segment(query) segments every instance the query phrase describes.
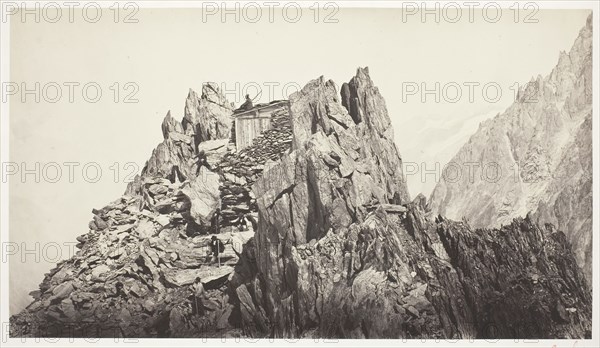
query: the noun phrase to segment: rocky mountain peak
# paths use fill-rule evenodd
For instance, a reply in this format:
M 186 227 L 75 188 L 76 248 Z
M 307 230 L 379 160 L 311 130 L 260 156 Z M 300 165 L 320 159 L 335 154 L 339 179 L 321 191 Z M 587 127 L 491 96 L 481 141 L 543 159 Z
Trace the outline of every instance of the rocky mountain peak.
M 349 82 L 342 85 L 341 91 L 342 103 L 347 109 L 353 119 L 356 123 L 364 121 L 381 136 L 385 136 L 389 139 L 393 140 L 393 130 L 391 126 L 391 122 L 385 105 L 385 101 L 373 83 L 370 77 L 368 67 L 364 68 L 358 68 L 356 75 Z

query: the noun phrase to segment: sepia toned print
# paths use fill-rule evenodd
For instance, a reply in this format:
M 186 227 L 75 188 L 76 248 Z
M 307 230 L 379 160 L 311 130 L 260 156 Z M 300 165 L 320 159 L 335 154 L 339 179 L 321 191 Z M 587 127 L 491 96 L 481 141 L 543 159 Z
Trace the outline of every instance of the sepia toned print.
M 10 79 L 2 82 L 3 103 L 10 102 L 9 140 L 10 148 L 2 157 L 2 184 L 7 186 L 9 230 L 2 234 L 2 258 L 10 273 L 1 280 L 10 302 L 2 305 L 11 344 L 36 338 L 229 339 L 389 339 L 449 345 L 449 340 L 523 343 L 527 340 L 594 343 L 594 251 L 597 247 L 595 197 L 594 78 L 594 29 L 597 15 L 591 5 L 573 9 L 543 9 L 533 2 L 511 7 L 490 2 L 477 5 L 439 3 L 439 8 L 414 3 L 356 8 L 345 3 L 281 4 L 203 2 L 189 7 L 143 8 L 133 1 L 110 7 L 93 3 L 71 9 L 42 2 L 28 12 L 18 3 L 3 4 L 3 20 L 10 21 Z M 49 66 L 31 65 L 30 52 L 47 55 Z M 53 36 L 79 28 L 72 38 Z M 123 36 L 99 42 L 102 33 Z

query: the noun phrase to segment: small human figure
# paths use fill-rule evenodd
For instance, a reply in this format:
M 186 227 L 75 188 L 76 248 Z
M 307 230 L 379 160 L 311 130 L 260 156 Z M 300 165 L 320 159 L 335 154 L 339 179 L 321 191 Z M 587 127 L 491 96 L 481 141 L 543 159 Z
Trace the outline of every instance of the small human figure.
M 352 254 L 354 247 L 353 243 L 350 241 L 346 241 L 344 245 L 342 278 L 350 278 L 352 274 L 353 266 L 353 261 Z
M 246 100 L 245 101 L 239 108 L 235 110 L 235 113 L 239 113 L 242 112 L 247 111 L 253 108 L 253 104 L 252 100 L 248 94 L 245 97 Z
M 240 109 L 242 109 L 245 111 L 249 110 L 253 108 L 253 103 L 249 95 L 247 94 L 245 97 L 246 100 L 245 101 L 241 106 Z
M 220 230 L 220 208 L 217 207 L 213 215 L 211 222 L 212 228 L 211 228 L 214 232 L 215 234 L 219 234 Z
M 207 156 L 204 150 L 199 150 L 198 154 L 194 157 L 197 159 L 197 166 L 196 175 L 199 175 L 203 166 L 211 171 L 212 169 L 209 163 L 208 164 Z
M 221 254 L 224 250 L 224 245 L 220 239 L 218 239 L 214 234 L 211 239 L 211 250 L 212 254 L 217 262 L 218 262 L 218 266 L 220 267 L 220 260 Z
M 203 311 L 203 299 L 205 294 L 204 291 L 205 291 L 200 277 L 197 277 L 192 285 L 193 295 L 195 303 L 196 314 L 199 315 L 204 314 L 200 312 L 201 308 Z

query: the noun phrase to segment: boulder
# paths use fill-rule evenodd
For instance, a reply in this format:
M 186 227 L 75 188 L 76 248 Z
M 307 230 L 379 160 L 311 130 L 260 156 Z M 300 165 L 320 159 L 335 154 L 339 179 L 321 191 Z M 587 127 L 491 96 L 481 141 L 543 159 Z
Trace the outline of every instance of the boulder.
M 185 184 L 181 190 L 181 194 L 184 196 L 190 211 L 186 211 L 184 216 L 199 225 L 207 227 L 211 226 L 211 220 L 217 208 L 220 208 L 219 183 L 219 179 L 218 175 L 207 170 L 204 175 L 196 177 L 187 184 Z
M 164 271 L 165 280 L 171 284 L 179 287 L 192 284 L 198 276 L 200 278 L 202 283 L 206 284 L 216 280 L 228 277 L 233 272 L 233 267 L 224 265 L 219 267 L 215 265 L 213 266 L 207 266 L 196 269 L 177 269 L 175 268 Z
M 107 273 L 111 270 L 109 266 L 105 265 L 98 265 L 97 267 L 93 268 L 91 272 L 92 280 L 97 281 L 104 281 L 105 278 Z
M 147 219 L 143 219 L 139 221 L 139 222 L 135 228 L 135 229 L 137 233 L 140 238 L 145 239 L 152 237 L 156 232 L 156 228 L 153 222 Z
M 52 291 L 52 292 L 54 299 L 62 299 L 68 297 L 75 289 L 72 281 L 68 281 L 68 282 L 61 283 L 56 286 Z

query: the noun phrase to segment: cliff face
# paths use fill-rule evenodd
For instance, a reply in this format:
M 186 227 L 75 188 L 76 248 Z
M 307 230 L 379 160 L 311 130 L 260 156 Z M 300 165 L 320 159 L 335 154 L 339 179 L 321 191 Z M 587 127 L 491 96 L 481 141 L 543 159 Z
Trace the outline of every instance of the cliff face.
M 290 107 L 273 111 L 273 127 L 254 140 L 253 145 L 238 152 L 231 146 L 230 125 L 222 125 L 231 114 L 228 109 L 206 101 L 209 111 L 190 116 L 189 110 L 206 110 L 188 104 L 200 103 L 220 94 L 211 87 L 199 98 L 190 93 L 181 124 L 168 114 L 162 127 L 165 140 L 157 147 L 143 172 L 129 185 L 124 196 L 101 209 L 94 209 L 89 232 L 78 238 L 80 251 L 46 275 L 31 305 L 10 320 L 11 336 L 150 337 L 240 337 L 454 338 L 589 338 L 591 323 L 591 295 L 563 233 L 535 223 L 530 216 L 514 220 L 500 229 L 473 229 L 465 222 L 455 222 L 425 213 L 426 199 L 421 196 L 410 202 L 385 103 L 365 67 L 337 92 L 334 82 L 318 78 L 290 97 Z M 210 260 L 209 245 L 210 234 L 217 232 L 225 245 L 221 266 Z M 203 292 L 192 286 L 199 277 Z
M 450 161 L 451 165 L 431 195 L 430 208 L 435 214 L 441 214 L 454 219 L 466 218 L 474 227 L 495 227 L 509 223 L 513 218 L 533 212 L 539 221 L 552 223 L 565 233 L 574 250 L 578 264 L 584 269 L 587 278 L 591 283 L 592 265 L 592 97 L 592 18 L 590 14 L 584 28 L 582 28 L 569 53 L 562 52 L 556 66 L 546 78 L 539 76 L 518 92 L 518 100 L 503 113 L 481 124 L 478 130 Z

